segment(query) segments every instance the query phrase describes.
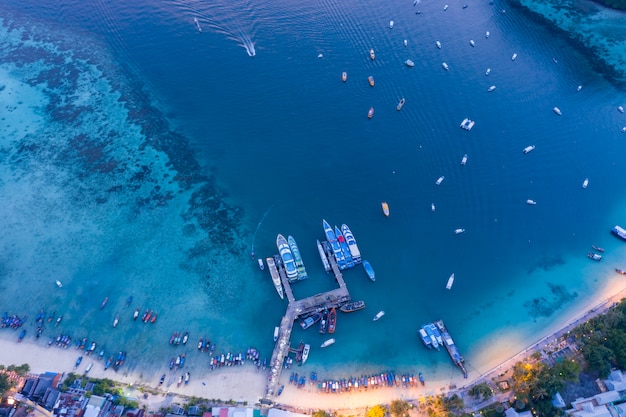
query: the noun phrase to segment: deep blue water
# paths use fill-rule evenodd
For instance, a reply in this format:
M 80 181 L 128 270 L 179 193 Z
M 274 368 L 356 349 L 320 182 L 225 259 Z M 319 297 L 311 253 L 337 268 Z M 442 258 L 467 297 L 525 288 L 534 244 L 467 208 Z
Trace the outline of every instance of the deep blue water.
M 501 346 L 508 331 L 534 341 L 576 304 L 585 305 L 603 285 L 625 250 L 607 231 L 625 218 L 621 191 L 625 184 L 623 116 L 616 109 L 624 98 L 583 53 L 554 32 L 503 3 L 447 3 L 424 1 L 413 7 L 411 1 L 227 2 L 133 2 L 107 1 L 48 3 L 10 0 L 3 5 L 5 43 L 0 67 L 14 78 L 70 104 L 71 112 L 57 114 L 25 92 L 14 106 L 33 110 L 25 116 L 10 109 L 6 88 L 0 115 L 12 126 L 31 119 L 32 133 L 6 129 L 2 139 L 2 196 L 10 202 L 3 211 L 2 309 L 34 316 L 39 308 L 66 312 L 63 331 L 102 340 L 108 350 L 128 349 L 131 367 L 160 373 L 175 351 L 166 343 L 172 331 L 188 329 L 194 342 L 202 334 L 218 341 L 218 350 L 243 350 L 252 344 L 270 355 L 272 330 L 284 310 L 267 277 L 249 258 L 250 249 L 263 258 L 274 253 L 277 232 L 297 238 L 311 278 L 293 288 L 298 298 L 334 287 L 319 262 L 314 240 L 324 238 L 320 222 L 348 223 L 377 275 L 376 284 L 369 282 L 361 268 L 344 274 L 354 299 L 364 299 L 369 307 L 362 313 L 339 316 L 335 347 L 311 352 L 311 368 L 420 368 L 433 377 L 457 373 L 445 355 L 423 350 L 415 334 L 421 323 L 444 318 L 471 369 L 483 370 L 484 345 Z M 109 326 L 116 312 L 129 318 L 135 306 L 159 310 L 159 322 L 150 329 L 124 319 L 117 330 Z M 585 256 L 592 243 L 606 248 L 605 261 L 591 265 Z M 324 337 L 296 330 L 291 341 L 302 339 L 317 347 Z M 477 121 L 471 133 L 458 128 L 465 116 Z M 390 202 L 391 218 L 381 215 L 380 201 Z M 372 316 L 383 308 L 387 313 L 382 321 L 371 323 Z M 63 291 L 50 292 L 57 277 L 65 283 Z M 444 289 L 450 273 L 457 275 L 452 291 Z M 45 151 L 34 145 L 38 136 L 47 137 Z M 129 293 L 134 295 L 133 309 L 122 307 Z M 111 299 L 106 311 L 98 308 L 104 295 Z M 32 41 L 48 52 L 32 53 Z M 407 104 L 398 112 L 395 104 L 404 96 Z M 521 150 L 532 143 L 537 150 L 525 155 Z M 365 116 L 371 105 L 376 109 L 372 121 Z M 416 63 L 413 69 L 402 64 L 408 57 Z M 367 85 L 367 76 L 375 76 L 375 88 Z M 341 83 L 341 71 L 348 71 L 347 83 Z M 376 60 L 369 60 L 369 48 L 376 50 Z M 459 165 L 462 155 L 468 154 L 467 166 Z M 80 108 L 81 100 L 90 100 L 90 107 Z M 45 84 L 50 76 L 60 85 Z

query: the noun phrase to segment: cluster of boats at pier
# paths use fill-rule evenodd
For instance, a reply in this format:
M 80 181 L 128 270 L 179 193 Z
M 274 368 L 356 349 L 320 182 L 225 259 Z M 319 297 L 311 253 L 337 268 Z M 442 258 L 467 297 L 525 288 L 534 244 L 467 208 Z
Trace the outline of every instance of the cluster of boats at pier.
M 459 352 L 442 320 L 437 320 L 437 321 L 425 324 L 418 330 L 419 337 L 427 348 L 433 348 L 440 350 L 441 346 L 445 347 L 449 354 L 454 364 L 460 368 L 465 378 L 467 378 L 467 372 L 464 365 L 464 360 Z

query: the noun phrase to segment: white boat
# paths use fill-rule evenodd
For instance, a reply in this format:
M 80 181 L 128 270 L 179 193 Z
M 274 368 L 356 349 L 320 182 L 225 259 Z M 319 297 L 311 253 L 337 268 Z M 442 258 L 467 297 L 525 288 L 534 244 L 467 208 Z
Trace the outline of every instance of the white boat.
M 578 85 L 577 90 L 577 91 L 581 91 L 582 89 L 582 85 Z
M 445 178 L 445 176 L 441 176 L 436 180 L 435 184 L 438 185 L 440 185 L 443 181 Z
M 474 40 L 470 40 L 469 42 L 470 46 L 475 47 L 475 43 Z
M 302 357 L 301 364 L 303 364 L 307 361 L 309 354 L 310 350 L 310 346 L 309 344 L 305 344 L 302 353 Z
M 468 157 L 467 154 L 464 154 L 461 161 L 461 165 L 466 165 Z
M 115 315 L 117 316 L 115 317 L 113 323 L 113 327 L 116 328 L 119 323 L 119 315 Z
M 260 258 L 258 259 L 257 260 L 258 264 L 260 269 L 261 270 L 263 271 L 265 267 L 264 264 L 263 260 Z
M 385 313 L 385 312 L 381 310 L 382 311 L 380 311 L 374 316 L 373 321 L 377 321 L 386 314 Z
M 472 129 L 475 124 L 475 121 L 468 119 L 470 118 L 466 118 L 461 122 L 460 127 L 462 128 L 469 131 Z
M 437 40 L 435 43 L 437 47 L 437 48 L 441 49 L 442 47 L 441 43 L 439 43 L 441 42 Z
M 407 59 L 404 63 L 405 63 L 405 65 L 411 68 L 415 66 L 414 62 L 410 59 Z
M 442 65 L 443 69 L 447 71 L 449 70 L 449 67 L 447 63 L 445 62 L 443 62 Z
M 90 373 L 88 372 L 92 369 L 93 365 L 93 362 L 90 362 L 86 368 L 85 371 L 85 373 Z
M 485 38 L 489 38 L 490 34 L 490 32 L 488 31 L 486 31 L 485 36 Z
M 485 71 L 485 76 L 488 76 L 490 74 L 491 70 L 491 68 L 487 68 L 486 73 Z
M 624 113 L 624 109 L 623 106 L 618 106 L 617 108 L 619 112 Z
M 531 199 L 527 199 L 526 202 L 527 204 L 531 205 L 535 205 L 537 204 L 536 201 L 535 201 Z
M 55 284 L 58 286 L 56 287 L 62 288 L 63 285 L 62 285 L 61 281 L 57 280 L 56 279 Z
M 517 57 L 517 53 L 514 53 L 511 58 L 512 61 L 515 61 Z
M 436 208 L 434 203 L 431 203 L 431 210 L 432 212 L 436 211 Z
M 396 107 L 397 111 L 403 110 L 402 109 L 406 101 L 404 98 L 401 98 L 401 99 L 398 103 Z
M 490 92 L 494 91 L 496 88 L 496 87 L 497 86 L 493 85 L 489 87 L 487 91 Z
M 327 347 L 335 343 L 335 341 L 334 337 L 323 342 L 320 347 L 323 348 Z
M 274 258 L 268 257 L 266 260 L 270 273 L 273 283 L 278 294 L 281 299 L 284 299 L 284 294 L 282 285 L 279 273 L 275 263 Z
M 322 245 L 318 239 L 317 241 L 317 246 L 320 257 L 324 266 L 325 272 L 329 272 L 331 269 L 331 267 Z
M 553 110 L 554 113 L 560 116 L 561 114 L 562 116 L 562 114 L 561 110 L 557 107 L 554 107 Z
M 530 145 L 528 146 L 523 149 L 523 153 L 527 154 L 535 149 L 535 145 Z
M 317 58 L 319 59 L 323 58 L 324 55 L 321 53 L 319 54 L 318 54 Z
M 394 21 L 392 20 L 390 20 L 389 24 L 389 28 L 392 29 L 394 25 Z
M 446 11 L 447 10 L 449 6 L 447 4 L 445 5 L 444 6 L 443 10 Z
M 582 184 L 582 188 L 587 188 L 589 182 L 588 178 L 585 178 Z
M 351 255 L 355 263 L 361 262 L 361 254 L 353 234 L 350 229 L 346 224 L 342 224 L 341 229 L 342 234 L 344 237 L 349 249 Z
M 465 232 L 465 229 L 463 228 L 458 228 L 456 229 L 455 229 L 454 233 L 458 235 L 459 234 L 461 234 Z
M 406 38 L 403 42 L 403 43 L 405 47 L 408 46 L 408 41 Z
M 278 234 L 276 241 L 280 256 L 281 256 L 285 271 L 288 279 L 291 281 L 297 280 L 298 276 L 298 272 L 293 254 L 288 244 L 287 240 L 282 234 Z
M 277 326 L 276 325 L 274 331 L 273 335 L 273 339 L 275 343 L 278 339 L 279 335 L 279 327 Z
M 450 290 L 454 282 L 455 275 L 452 273 L 448 280 L 446 285 L 446 289 Z

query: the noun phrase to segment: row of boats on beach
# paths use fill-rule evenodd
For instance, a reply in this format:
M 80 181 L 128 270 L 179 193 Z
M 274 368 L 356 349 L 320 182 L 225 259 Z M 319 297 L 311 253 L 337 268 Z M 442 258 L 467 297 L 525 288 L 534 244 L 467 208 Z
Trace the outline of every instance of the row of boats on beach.
M 371 375 L 351 376 L 346 378 L 330 379 L 319 379 L 316 372 L 311 373 L 309 380 L 311 385 L 317 385 L 317 391 L 325 393 L 344 393 L 363 390 L 387 387 L 415 387 L 420 385 L 425 386 L 425 381 L 423 375 L 420 371 L 417 375 L 410 373 L 405 373 L 398 375 L 392 371 Z M 289 379 L 289 383 L 295 385 L 299 388 L 306 386 L 307 379 L 306 376 L 296 373 L 292 373 Z M 281 394 L 283 386 L 279 392 Z

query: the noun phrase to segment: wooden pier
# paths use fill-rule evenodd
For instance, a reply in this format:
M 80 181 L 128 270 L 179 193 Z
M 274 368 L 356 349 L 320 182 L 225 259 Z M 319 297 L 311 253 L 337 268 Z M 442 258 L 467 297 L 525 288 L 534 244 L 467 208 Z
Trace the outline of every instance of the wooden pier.
M 285 357 L 289 354 L 291 332 L 295 321 L 300 317 L 305 316 L 314 312 L 332 308 L 337 308 L 351 300 L 350 295 L 342 275 L 339 269 L 334 256 L 328 251 L 328 245 L 324 245 L 325 250 L 333 272 L 337 281 L 339 288 L 326 292 L 317 294 L 300 300 L 296 300 L 281 262 L 278 269 L 285 292 L 289 303 L 287 307 L 286 312 L 281 321 L 279 329 L 279 336 L 276 342 L 270 363 L 270 373 L 267 383 L 264 401 L 261 401 L 262 404 L 271 403 L 270 397 L 275 396 L 278 390 L 279 383 Z

